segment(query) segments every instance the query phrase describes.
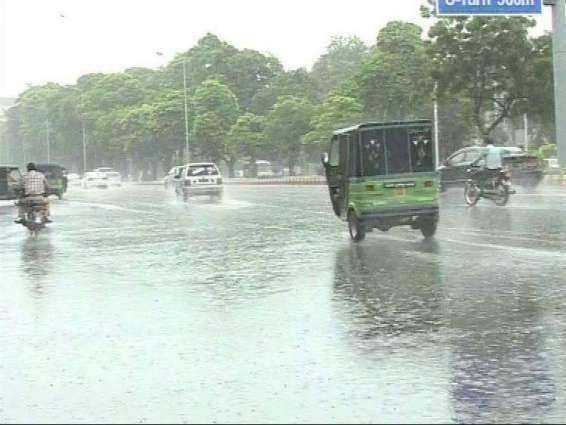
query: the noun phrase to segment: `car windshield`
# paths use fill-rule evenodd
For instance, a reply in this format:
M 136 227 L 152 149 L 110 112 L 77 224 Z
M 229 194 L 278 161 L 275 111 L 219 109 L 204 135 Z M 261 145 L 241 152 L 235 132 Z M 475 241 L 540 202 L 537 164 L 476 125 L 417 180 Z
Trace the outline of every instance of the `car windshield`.
M 214 175 L 218 175 L 218 171 L 215 166 L 211 165 L 191 165 L 187 170 L 187 175 L 190 176 L 199 176 Z

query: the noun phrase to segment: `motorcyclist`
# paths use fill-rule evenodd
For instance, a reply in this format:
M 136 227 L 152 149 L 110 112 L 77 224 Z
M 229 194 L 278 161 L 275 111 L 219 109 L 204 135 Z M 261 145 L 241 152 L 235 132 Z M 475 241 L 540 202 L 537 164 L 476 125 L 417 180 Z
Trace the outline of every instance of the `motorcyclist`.
M 477 160 L 472 163 L 472 166 L 477 166 L 482 165 L 482 170 L 476 173 L 475 177 L 480 182 L 480 186 L 482 186 L 487 182 L 496 177 L 498 177 L 503 167 L 502 155 L 501 150 L 495 147 L 491 138 L 487 137 L 485 141 L 486 147 L 485 151 Z
M 18 204 L 18 219 L 14 222 L 20 224 L 24 221 L 26 209 L 29 204 L 36 203 L 44 204 L 44 214 L 46 222 L 50 223 L 51 221 L 49 202 L 47 196 L 49 187 L 46 177 L 38 171 L 34 163 L 29 163 L 27 166 L 27 174 L 22 178 L 20 186 L 20 198 Z

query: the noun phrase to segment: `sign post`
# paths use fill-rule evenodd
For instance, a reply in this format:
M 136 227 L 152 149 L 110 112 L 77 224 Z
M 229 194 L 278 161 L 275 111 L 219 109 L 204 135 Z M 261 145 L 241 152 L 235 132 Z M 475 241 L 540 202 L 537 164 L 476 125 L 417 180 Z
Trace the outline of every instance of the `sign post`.
M 542 13 L 542 6 L 543 0 L 437 0 L 437 14 L 440 16 L 482 16 L 536 15 Z
M 563 117 L 566 117 L 566 18 L 566 0 L 544 0 L 544 4 L 553 6 L 553 55 L 554 77 L 555 113 L 556 142 L 559 161 L 562 167 L 566 166 L 566 122 Z

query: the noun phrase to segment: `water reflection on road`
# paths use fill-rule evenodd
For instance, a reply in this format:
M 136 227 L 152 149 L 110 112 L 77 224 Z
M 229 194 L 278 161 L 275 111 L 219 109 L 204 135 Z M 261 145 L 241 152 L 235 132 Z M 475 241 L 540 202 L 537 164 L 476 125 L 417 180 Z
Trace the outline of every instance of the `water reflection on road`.
M 400 229 L 369 235 L 364 244 L 351 244 L 345 226 L 332 216 L 324 187 L 228 187 L 224 203 L 194 202 L 185 205 L 160 188 L 126 188 L 114 191 L 76 191 L 53 205 L 56 223 L 36 241 L 11 223 L 13 211 L 0 208 L 0 346 L 0 406 L 0 422 L 72 421 L 235 422 L 558 422 L 565 420 L 566 306 L 565 278 L 566 218 L 556 212 L 565 207 L 566 194 L 518 195 L 508 208 L 493 208 L 488 202 L 468 210 L 461 201 L 444 194 L 440 228 L 436 240 L 425 243 L 417 232 Z

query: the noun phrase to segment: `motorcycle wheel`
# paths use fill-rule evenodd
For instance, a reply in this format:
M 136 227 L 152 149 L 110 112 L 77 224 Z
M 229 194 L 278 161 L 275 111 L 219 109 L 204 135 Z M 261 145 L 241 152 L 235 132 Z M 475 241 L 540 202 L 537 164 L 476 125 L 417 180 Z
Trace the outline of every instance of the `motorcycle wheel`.
M 466 204 L 469 206 L 475 206 L 477 203 L 480 197 L 480 189 L 476 183 L 472 182 L 467 182 L 465 188 L 465 195 L 464 193 Z
M 498 206 L 506 206 L 509 200 L 509 190 L 508 186 L 501 183 L 497 185 L 496 190 L 495 204 Z

